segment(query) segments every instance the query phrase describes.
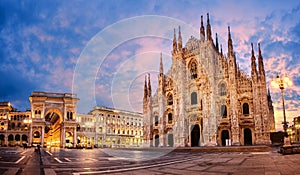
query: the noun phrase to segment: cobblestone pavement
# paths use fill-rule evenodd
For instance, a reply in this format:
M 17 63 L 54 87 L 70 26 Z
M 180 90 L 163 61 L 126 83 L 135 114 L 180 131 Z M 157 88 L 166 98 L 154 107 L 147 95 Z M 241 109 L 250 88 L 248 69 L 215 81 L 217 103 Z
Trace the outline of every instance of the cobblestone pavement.
M 41 153 L 41 159 L 37 156 L 33 149 L 25 150 L 16 149 L 16 150 L 0 150 L 0 174 L 5 174 L 9 175 L 18 174 L 42 174 L 51 175 L 60 174 L 64 175 L 97 174 L 125 174 L 129 175 L 134 174 L 151 174 L 187 174 L 191 175 L 195 174 L 206 175 L 251 175 L 300 175 L 300 154 L 286 155 L 279 154 L 275 149 L 269 151 L 255 152 L 257 151 L 247 152 L 223 152 L 211 153 L 188 151 L 190 152 L 165 152 L 161 151 L 157 152 L 149 151 L 121 150 L 105 149 L 107 150 L 98 149 L 88 150 L 44 149 Z M 11 159 L 2 159 L 3 155 L 9 152 L 14 155 Z

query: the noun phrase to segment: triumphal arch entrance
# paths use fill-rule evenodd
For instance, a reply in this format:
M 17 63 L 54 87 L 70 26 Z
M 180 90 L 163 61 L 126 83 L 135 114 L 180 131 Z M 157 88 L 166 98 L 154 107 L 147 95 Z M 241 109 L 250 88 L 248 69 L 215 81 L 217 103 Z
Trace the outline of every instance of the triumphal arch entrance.
M 67 147 L 75 147 L 77 143 L 77 138 L 76 127 L 77 129 L 76 114 L 77 104 L 79 100 L 75 94 L 65 93 L 63 94 L 59 93 L 37 92 L 33 92 L 29 99 L 31 104 L 31 108 L 32 124 L 30 128 L 30 144 L 39 144 L 43 146 L 55 146 L 64 148 Z

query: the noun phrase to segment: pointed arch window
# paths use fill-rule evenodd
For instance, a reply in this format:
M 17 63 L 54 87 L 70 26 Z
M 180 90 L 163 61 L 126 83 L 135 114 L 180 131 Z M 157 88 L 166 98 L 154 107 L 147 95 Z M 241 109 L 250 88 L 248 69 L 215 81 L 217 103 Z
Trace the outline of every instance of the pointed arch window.
M 197 104 L 197 92 L 192 92 L 191 95 L 191 105 Z
M 227 116 L 227 106 L 225 105 L 221 105 L 221 114 L 222 118 L 226 118 Z
M 220 86 L 220 96 L 226 96 L 226 87 L 225 83 L 222 83 Z
M 171 93 L 168 97 L 167 102 L 168 105 L 173 105 L 173 97 Z
M 190 71 L 191 79 L 196 79 L 198 77 L 197 74 L 197 64 L 194 62 L 191 63 Z
M 249 104 L 248 103 L 244 103 L 242 107 L 243 107 L 243 115 L 249 115 Z
M 155 126 L 158 126 L 158 116 L 155 116 Z
M 169 113 L 168 116 L 168 123 L 171 124 L 172 122 L 172 113 Z

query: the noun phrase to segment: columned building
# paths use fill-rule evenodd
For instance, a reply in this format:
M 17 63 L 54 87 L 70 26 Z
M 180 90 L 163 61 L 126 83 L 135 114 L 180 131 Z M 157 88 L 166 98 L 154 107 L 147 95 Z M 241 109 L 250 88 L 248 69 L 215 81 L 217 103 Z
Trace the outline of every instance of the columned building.
M 31 106 L 31 120 L 30 135 L 34 137 L 30 137 L 29 143 L 37 143 L 42 145 L 53 146 L 58 146 L 64 148 L 66 145 L 66 143 L 71 143 L 72 145 L 76 145 L 76 129 L 77 125 L 76 120 L 76 112 L 78 99 L 75 94 L 71 94 L 67 93 L 63 94 L 57 93 L 37 92 L 33 92 L 29 98 Z
M 81 147 L 138 147 L 142 145 L 143 137 L 142 128 L 143 114 L 100 106 L 95 107 L 87 114 L 76 114 L 77 104 L 79 100 L 75 94 L 64 93 L 33 92 L 29 98 L 30 102 L 30 110 L 24 111 L 18 111 L 12 106 L 10 102 L 0 102 L 0 146 L 33 145 L 37 145 L 66 148 Z
M 165 75 L 163 68 L 162 55 L 160 55 L 160 60 L 158 80 L 158 87 L 154 95 L 151 94 L 150 74 L 145 79 L 143 104 L 144 126 L 144 146 L 148 147 L 169 146 L 173 147 L 227 145 L 246 145 L 263 144 L 267 145 L 271 144 L 270 137 L 270 132 L 275 130 L 274 114 L 271 97 L 266 87 L 266 78 L 261 49 L 258 42 L 258 55 L 256 55 L 252 43 L 249 52 L 252 54 L 249 60 L 251 67 L 251 76 L 248 76 L 239 66 L 237 63 L 229 26 L 228 29 L 228 53 L 223 53 L 222 45 L 219 46 L 217 34 L 214 42 L 209 17 L 207 13 L 207 20 L 206 31 L 203 22 L 203 18 L 201 15 L 201 25 L 199 31 L 199 38 L 192 36 L 184 46 L 182 42 L 180 27 L 178 33 L 174 32 L 172 55 L 172 64 L 170 69 Z
M 59 93 L 33 92 L 29 98 L 30 102 L 30 109 L 24 112 L 18 111 L 12 107 L 12 105 L 8 102 L 0 102 L 0 144 L 3 146 L 13 146 L 26 144 L 29 145 L 39 144 L 43 146 L 55 146 L 64 148 L 68 142 L 73 146 L 76 145 L 77 138 L 76 129 L 77 125 L 76 120 L 76 112 L 78 99 L 76 95 L 67 93 L 63 94 Z
M 24 112 L 19 112 L 15 110 L 9 102 L 0 102 L 0 144 L 1 146 L 6 145 L 8 146 L 21 145 L 28 142 L 30 131 L 31 124 L 30 123 L 31 117 L 31 113 L 29 110 Z
M 290 138 L 291 143 L 300 143 L 300 116 L 296 117 L 294 117 L 293 121 L 293 125 L 289 126 L 287 130 L 288 134 L 288 135 Z
M 111 108 L 101 106 L 97 106 L 89 113 L 94 116 L 95 120 L 95 132 L 94 143 L 97 145 L 109 147 L 138 147 L 142 146 L 143 136 L 143 115 L 140 113 L 133 112 L 122 110 Z

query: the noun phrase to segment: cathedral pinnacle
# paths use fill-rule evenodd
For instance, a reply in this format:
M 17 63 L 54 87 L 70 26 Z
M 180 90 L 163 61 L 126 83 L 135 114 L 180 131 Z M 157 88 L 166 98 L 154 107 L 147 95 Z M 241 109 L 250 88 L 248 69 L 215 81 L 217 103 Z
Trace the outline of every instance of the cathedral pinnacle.
M 181 50 L 182 50 L 182 39 L 181 35 L 180 26 L 179 27 L 178 40 L 178 49 Z
M 252 79 L 255 80 L 257 76 L 256 61 L 255 55 L 254 54 L 253 43 L 251 43 L 251 49 L 252 47 L 251 54 L 252 52 L 251 61 L 251 69 Z
M 253 45 L 253 43 L 251 43 L 251 51 L 252 57 L 254 57 L 255 60 Z
M 207 40 L 212 41 L 211 33 L 211 29 L 209 17 L 209 13 L 207 13 L 207 29 L 206 27 L 207 32 L 206 30 L 207 36 Z
M 218 36 L 216 32 L 216 49 L 219 54 L 219 49 Z
M 265 74 L 263 62 L 263 58 L 261 53 L 260 44 L 259 42 L 258 45 L 258 49 L 259 53 L 258 58 L 258 65 L 260 76 L 265 76 Z
M 221 55 L 223 55 L 222 44 L 220 46 L 220 51 Z
M 258 44 L 259 56 L 260 57 L 262 57 L 261 53 L 260 44 L 259 42 Z
M 160 71 L 160 76 L 163 76 L 163 66 L 162 57 L 162 53 L 160 53 L 160 66 L 159 73 Z
M 176 52 L 177 50 L 177 45 L 176 32 L 175 28 L 174 29 L 173 45 L 173 52 Z
M 149 72 L 148 74 L 148 96 L 151 97 L 151 91 L 152 93 L 151 87 L 150 74 Z
M 228 26 L 228 53 L 229 55 L 233 55 L 233 48 L 231 36 L 230 30 L 230 26 Z
M 200 34 L 200 41 L 204 41 L 205 39 L 205 31 L 203 23 L 203 16 L 201 16 L 201 21 Z
M 144 99 L 147 98 L 148 94 L 147 80 L 147 76 L 145 74 L 145 78 L 144 91 Z

